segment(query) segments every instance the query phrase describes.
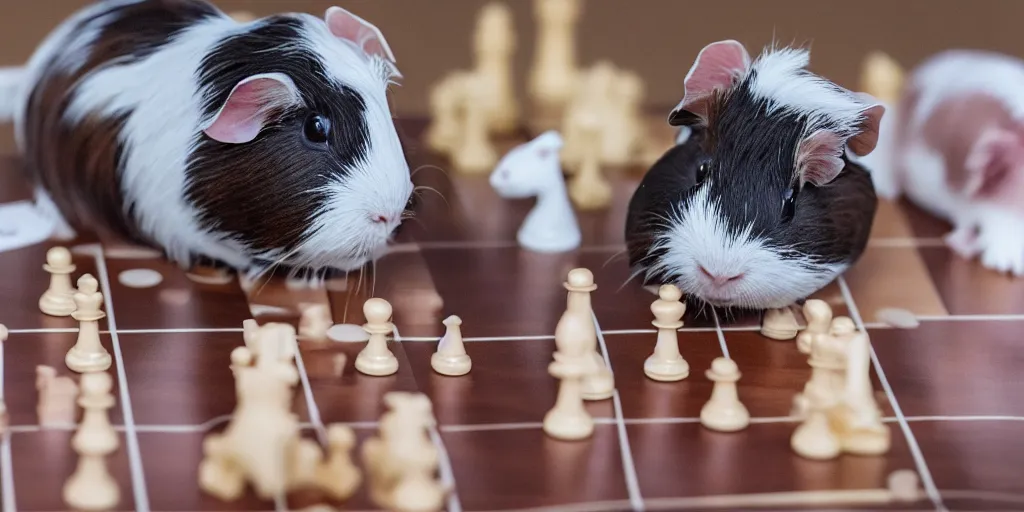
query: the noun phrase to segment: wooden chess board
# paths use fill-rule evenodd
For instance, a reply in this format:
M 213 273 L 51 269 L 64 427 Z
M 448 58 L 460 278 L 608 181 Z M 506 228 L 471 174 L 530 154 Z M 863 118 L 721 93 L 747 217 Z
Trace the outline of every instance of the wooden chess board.
M 874 386 L 893 434 L 892 451 L 881 457 L 842 456 L 826 463 L 800 459 L 790 448 L 792 399 L 811 375 L 807 360 L 791 341 L 773 341 L 759 334 L 759 318 L 688 311 L 678 339 L 692 374 L 680 383 L 660 383 L 644 377 L 642 365 L 656 342 L 650 306 L 655 296 L 628 278 L 623 246 L 625 207 L 639 174 L 612 172 L 616 194 L 610 209 L 580 215 L 584 246 L 570 254 L 544 255 L 520 251 L 513 238 L 531 203 L 502 201 L 488 188 L 487 177 L 437 171 L 448 165 L 418 147 L 422 123 L 403 123 L 416 180 L 441 194 L 424 193 L 417 218 L 371 273 L 330 281 L 326 290 L 300 290 L 276 282 L 245 291 L 236 278 L 224 284 L 204 283 L 149 254 L 74 242 L 75 278 L 88 271 L 97 277 L 105 294 L 107 317 L 101 321 L 103 342 L 116 359 L 112 371 L 118 405 L 110 414 L 123 442 L 109 462 L 122 490 L 121 511 L 297 510 L 320 502 L 315 494 L 303 493 L 264 503 L 251 495 L 236 502 L 223 502 L 201 493 L 196 480 L 204 434 L 223 428 L 236 402 L 228 354 L 241 344 L 244 319 L 296 321 L 299 303 L 329 302 L 336 322 L 362 323 L 361 306 L 371 294 L 392 302 L 397 333 L 391 347 L 401 363 L 396 376 L 366 377 L 352 368 L 362 343 L 302 344 L 297 362 L 302 378 L 293 402 L 308 437 L 322 440 L 325 424 L 351 424 L 362 441 L 373 434 L 388 390 L 421 391 L 433 400 L 442 451 L 441 478 L 454 485 L 448 510 L 669 510 L 710 508 L 706 498 L 717 495 L 726 508 L 753 508 L 737 498 L 754 493 L 825 491 L 826 498 L 854 489 L 884 489 L 893 470 L 915 470 L 921 479 L 923 499 L 908 503 L 837 504 L 835 508 L 939 510 L 1024 509 L 1024 419 L 1021 336 L 1024 331 L 1024 282 L 1001 277 L 955 257 L 940 241 L 948 227 L 903 204 L 882 204 L 870 246 L 859 265 L 818 294 L 840 315 L 849 315 L 872 336 Z M 48 244 L 0 254 L 0 321 L 11 330 L 3 352 L 2 390 L 11 421 L 0 447 L 0 493 L 3 512 L 65 510 L 59 491 L 77 460 L 69 445 L 73 426 L 40 429 L 36 413 L 35 367 L 45 363 L 68 375 L 62 358 L 75 341 L 75 321 L 41 315 L 36 303 L 49 278 L 42 268 Z M 566 305 L 566 273 L 577 266 L 592 269 L 599 288 L 592 293 L 601 349 L 616 377 L 615 397 L 586 405 L 598 424 L 592 438 L 574 443 L 549 439 L 540 428 L 543 415 L 554 403 L 558 382 L 546 373 L 554 351 L 553 330 Z M 742 373 L 738 393 L 753 418 L 749 427 L 734 434 L 703 429 L 697 418 L 713 387 L 703 373 L 715 357 L 734 358 Z M 458 314 L 474 369 L 464 377 L 445 377 L 432 372 L 429 360 L 444 329 L 443 318 Z M 0 201 L 29 197 L 10 158 L 0 171 Z M 889 328 L 874 315 L 885 307 L 914 311 L 921 325 L 912 329 Z M 153 269 L 162 281 L 148 288 L 125 285 L 124 271 Z M 363 489 L 339 509 L 375 509 Z M 349 357 L 343 377 L 332 374 L 334 356 L 341 351 Z M 792 503 L 774 505 L 781 510 L 807 508 Z

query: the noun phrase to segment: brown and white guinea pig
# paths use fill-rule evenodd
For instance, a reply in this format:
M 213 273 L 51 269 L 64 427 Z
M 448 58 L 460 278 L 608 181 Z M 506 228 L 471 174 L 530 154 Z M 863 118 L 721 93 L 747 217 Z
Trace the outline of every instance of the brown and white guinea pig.
M 346 270 L 357 268 L 379 255 L 400 221 L 414 190 L 386 95 L 391 82 L 401 77 L 387 42 L 375 26 L 341 8 L 331 7 L 323 17 L 291 12 L 241 24 L 203 0 L 115 0 L 93 3 L 70 17 L 42 43 L 25 67 L 6 71 L 2 80 L 9 92 L 1 109 L 13 115 L 18 141 L 34 183 L 38 206 L 60 219 L 62 231 L 99 230 L 160 248 L 171 259 L 185 265 L 205 257 L 241 270 L 262 270 L 275 263 L 299 269 Z
M 684 98 L 670 114 L 669 123 L 686 133 L 645 175 L 630 202 L 625 232 L 633 274 L 643 276 L 646 284 L 675 283 L 692 300 L 726 308 L 749 309 L 780 308 L 800 301 L 828 284 L 858 259 L 866 246 L 878 203 L 869 174 L 849 160 L 847 151 L 863 156 L 873 150 L 884 108 L 866 96 L 852 93 L 806 70 L 810 55 L 803 49 L 769 48 L 754 61 L 740 43 L 731 40 L 713 43 L 702 50 L 686 76 Z
M 896 103 L 883 120 L 878 149 L 861 162 L 870 169 L 880 198 L 893 199 L 902 194 L 917 205 L 952 224 L 954 229 L 945 237 L 946 244 L 966 259 L 978 257 L 983 267 L 1019 276 L 1024 275 L 1024 230 L 1020 227 L 1024 218 L 1024 60 L 1007 55 L 973 50 L 951 50 L 934 55 L 911 71 Z

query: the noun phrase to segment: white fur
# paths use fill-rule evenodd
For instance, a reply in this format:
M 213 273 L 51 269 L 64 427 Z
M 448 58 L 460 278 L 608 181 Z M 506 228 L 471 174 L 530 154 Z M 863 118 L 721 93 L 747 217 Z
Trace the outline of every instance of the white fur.
M 763 241 L 752 236 L 750 228 L 736 235 L 730 234 L 717 202 L 708 196 L 710 182 L 706 182 L 686 203 L 680 205 L 667 221 L 667 229 L 661 237 L 655 241 L 652 251 L 666 250 L 659 263 L 648 270 L 652 274 L 666 272 L 679 276 L 677 284 L 685 292 L 696 296 L 713 305 L 755 308 L 778 308 L 787 306 L 808 296 L 827 284 L 846 269 L 846 265 L 828 264 L 817 264 L 808 256 L 795 255 L 793 259 L 784 260 L 776 249 L 768 247 Z M 730 276 L 744 274 L 742 278 L 718 288 L 699 270 L 702 266 L 714 275 Z
M 783 48 L 766 50 L 751 66 L 750 71 L 753 75 L 751 91 L 756 97 L 767 101 L 769 113 L 782 108 L 807 117 L 809 134 L 825 123 L 832 122 L 849 131 L 841 135 L 849 135 L 861 120 L 865 110 L 871 106 L 849 92 L 839 88 L 827 80 L 813 74 L 803 72 L 809 63 L 809 53 L 806 49 Z
M 197 211 L 188 205 L 184 197 L 186 159 L 207 119 L 202 119 L 201 94 L 194 82 L 202 56 L 227 36 L 246 27 L 225 16 L 206 20 L 179 33 L 172 41 L 146 59 L 131 63 L 112 63 L 85 76 L 66 114 L 67 121 L 76 122 L 91 114 L 113 115 L 132 110 L 124 131 L 125 163 L 122 186 L 127 201 L 136 207 L 140 228 L 168 251 L 170 258 L 185 260 L 189 252 L 200 252 L 244 269 L 256 258 L 315 266 L 328 265 L 344 269 L 356 268 L 383 252 L 389 234 L 398 223 L 412 189 L 408 168 L 387 104 L 388 67 L 376 58 L 369 58 L 354 47 L 333 37 L 322 19 L 303 14 L 308 30 L 308 39 L 293 43 L 307 46 L 319 54 L 332 77 L 360 92 L 367 103 L 367 121 L 370 131 L 370 154 L 348 177 L 327 187 L 332 200 L 319 212 L 308 241 L 296 254 L 286 255 L 276 251 L 253 255 L 222 233 L 206 231 L 197 224 Z M 107 18 L 101 17 L 95 25 L 72 35 L 67 26 L 99 9 L 131 2 L 120 1 L 91 7 L 73 17 L 50 36 L 28 63 L 29 76 L 35 82 L 50 54 L 60 53 L 61 67 L 79 66 L 82 54 Z M 391 219 L 387 226 L 371 221 L 379 214 Z M 339 255 L 340 246 L 354 249 Z M 16 116 L 19 127 L 23 126 L 23 116 Z M 43 205 L 52 203 L 41 193 Z
M 527 216 L 517 234 L 517 242 L 527 249 L 538 252 L 564 252 L 577 248 L 581 242 L 581 232 L 567 192 L 561 167 L 560 152 L 563 146 L 563 139 L 558 132 L 548 131 L 528 142 L 514 148 L 499 162 L 489 178 L 489 183 L 499 196 L 510 199 L 537 197 L 537 203 Z

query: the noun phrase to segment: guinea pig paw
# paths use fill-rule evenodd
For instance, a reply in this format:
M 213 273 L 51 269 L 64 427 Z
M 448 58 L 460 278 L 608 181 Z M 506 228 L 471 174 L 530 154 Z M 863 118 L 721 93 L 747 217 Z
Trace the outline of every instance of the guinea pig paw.
M 948 248 L 961 257 L 965 259 L 972 259 L 980 253 L 982 248 L 979 238 L 976 231 L 973 227 L 961 226 L 952 231 L 944 237 L 944 241 Z
M 1020 276 L 1024 275 L 1024 240 L 1014 239 L 1002 239 L 1004 240 L 993 241 L 985 247 L 981 254 L 981 262 L 984 267 L 1002 273 L 1009 273 L 1015 276 Z

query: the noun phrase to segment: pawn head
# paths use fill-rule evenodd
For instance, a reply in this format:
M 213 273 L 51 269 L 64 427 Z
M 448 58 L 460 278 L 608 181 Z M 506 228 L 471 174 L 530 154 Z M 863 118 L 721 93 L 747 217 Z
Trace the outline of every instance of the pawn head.
M 79 278 L 77 282 L 77 286 L 79 291 L 87 294 L 92 294 L 97 292 L 99 287 L 98 282 L 91 274 L 85 274 Z
M 72 262 L 72 256 L 70 252 L 67 248 L 58 246 L 59 247 L 54 247 L 48 250 L 46 254 L 46 262 L 49 266 L 58 267 L 62 267 L 69 266 Z
M 392 315 L 393 309 L 390 303 L 383 299 L 377 298 L 371 298 L 366 301 L 363 308 L 364 316 L 368 323 L 384 323 L 388 322 Z

